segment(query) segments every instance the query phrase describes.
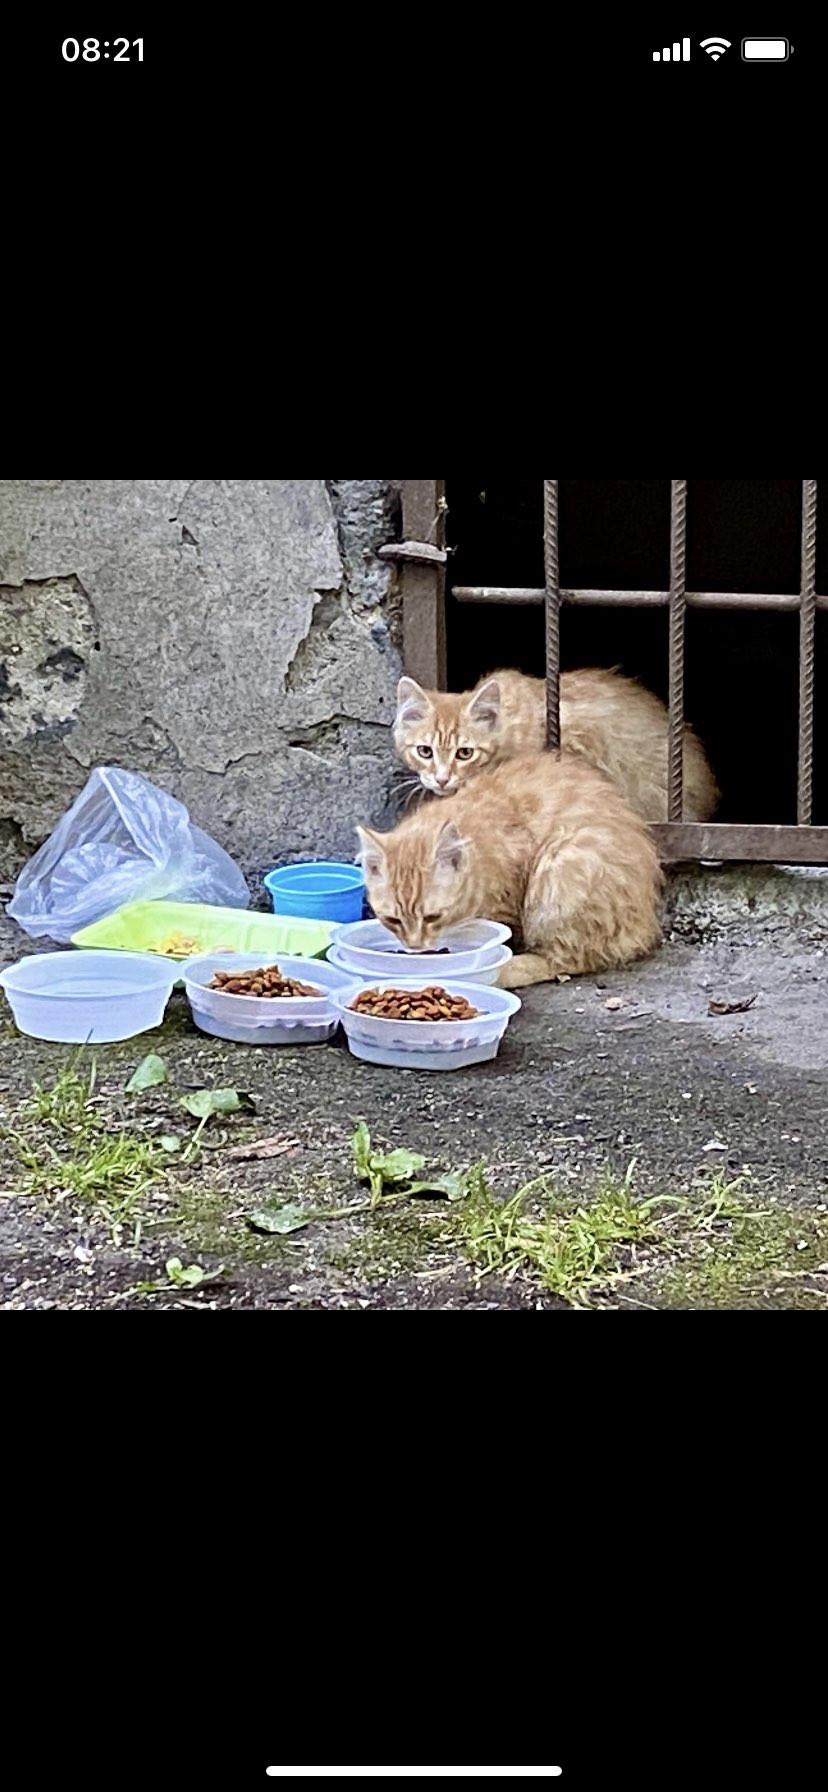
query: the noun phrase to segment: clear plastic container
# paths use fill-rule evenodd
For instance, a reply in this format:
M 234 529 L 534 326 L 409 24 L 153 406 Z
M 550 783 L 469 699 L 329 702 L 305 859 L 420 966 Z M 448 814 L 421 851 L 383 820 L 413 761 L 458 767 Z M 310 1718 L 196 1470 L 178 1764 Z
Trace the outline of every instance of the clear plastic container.
M 205 1033 L 235 1042 L 262 1045 L 321 1043 L 334 1036 L 340 1019 L 332 1001 L 333 992 L 349 984 L 351 976 L 325 961 L 281 955 L 212 953 L 187 960 L 181 973 L 195 1023 Z M 316 997 L 267 998 L 229 994 L 208 987 L 217 970 L 245 971 L 268 967 L 276 961 L 283 974 L 319 988 L 322 993 Z
M 429 960 L 430 972 L 427 983 L 441 985 L 455 995 L 461 995 L 480 1012 L 470 1020 L 435 1022 L 396 1020 L 357 1013 L 349 1006 L 361 990 L 373 988 L 423 989 L 423 978 L 397 978 L 363 979 L 333 993 L 332 999 L 354 1055 L 369 1062 L 403 1068 L 444 1071 L 494 1060 L 511 1017 L 522 1007 L 519 998 L 511 992 L 475 983 L 442 978 L 433 974 L 434 960 Z
M 390 954 L 378 953 L 373 955 L 377 959 L 376 974 L 386 976 L 393 981 L 395 965 L 409 974 L 412 963 L 424 967 L 421 974 L 431 980 L 439 980 L 442 967 L 451 967 L 445 974 L 456 978 L 455 956 L 447 956 L 435 961 L 433 956 L 419 956 L 408 954 Z M 495 944 L 491 947 L 483 948 L 478 955 L 480 961 L 468 975 L 472 975 L 479 984 L 496 985 L 500 969 L 514 956 L 509 947 Z M 347 948 L 333 945 L 328 949 L 327 958 L 332 965 L 348 972 L 351 977 L 365 978 L 366 972 L 350 960 Z
M 100 1044 L 128 1039 L 160 1025 L 177 973 L 177 965 L 164 959 L 154 959 L 140 953 L 97 950 L 70 950 L 29 955 L 0 972 L 0 982 L 8 997 L 16 1025 L 22 1033 L 52 1042 Z
M 474 978 L 479 969 L 490 969 L 496 953 L 511 937 L 511 929 L 502 924 L 484 920 L 469 921 L 448 929 L 437 941 L 437 948 L 448 947 L 448 952 L 421 954 L 407 951 L 393 933 L 376 920 L 335 927 L 331 943 L 341 964 L 351 966 L 357 975 L 394 978 L 399 975 L 425 978 L 428 982 L 445 981 L 448 976 Z

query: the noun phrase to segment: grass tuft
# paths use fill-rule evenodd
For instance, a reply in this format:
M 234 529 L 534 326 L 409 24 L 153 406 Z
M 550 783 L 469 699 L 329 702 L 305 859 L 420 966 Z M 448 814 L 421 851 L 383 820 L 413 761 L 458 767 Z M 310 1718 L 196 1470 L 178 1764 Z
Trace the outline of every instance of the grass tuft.
M 161 1176 L 166 1159 L 162 1149 L 124 1129 L 111 1130 L 94 1098 L 96 1067 L 94 1060 L 87 1075 L 81 1075 L 75 1058 L 58 1074 L 50 1088 L 37 1085 L 30 1099 L 19 1108 L 18 1127 L 6 1133 L 23 1172 L 26 1192 L 53 1201 L 73 1200 L 93 1206 L 112 1227 L 119 1228 L 132 1216 L 137 1201 L 149 1185 Z
M 637 1203 L 632 1196 L 632 1163 L 621 1185 L 605 1181 L 591 1205 L 576 1204 L 575 1198 L 555 1194 L 546 1175 L 523 1185 L 508 1201 L 498 1202 L 480 1165 L 475 1169 L 470 1195 L 461 1212 L 467 1250 L 484 1275 L 498 1271 L 509 1278 L 526 1271 L 537 1278 L 549 1291 L 577 1306 L 589 1305 L 593 1294 L 608 1287 L 626 1270 L 618 1261 L 618 1247 L 639 1245 L 657 1236 L 656 1208 L 660 1198 Z M 527 1212 L 527 1203 L 532 1195 L 543 1197 L 541 1211 L 537 1216 Z
M 491 1191 L 482 1165 L 475 1168 L 469 1197 L 459 1214 L 466 1248 L 483 1275 L 497 1272 L 509 1278 L 524 1273 L 575 1307 L 591 1306 L 592 1297 L 663 1266 L 666 1252 L 680 1241 L 726 1233 L 767 1217 L 767 1209 L 750 1209 L 738 1189 L 751 1179 L 745 1176 L 728 1181 L 718 1175 L 709 1182 L 700 1206 L 683 1196 L 658 1195 L 639 1201 L 633 1195 L 634 1160 L 620 1183 L 607 1177 L 588 1206 L 574 1195 L 556 1193 L 547 1174 L 524 1185 L 508 1201 L 499 1201 Z M 533 1201 L 536 1212 L 526 1211 Z

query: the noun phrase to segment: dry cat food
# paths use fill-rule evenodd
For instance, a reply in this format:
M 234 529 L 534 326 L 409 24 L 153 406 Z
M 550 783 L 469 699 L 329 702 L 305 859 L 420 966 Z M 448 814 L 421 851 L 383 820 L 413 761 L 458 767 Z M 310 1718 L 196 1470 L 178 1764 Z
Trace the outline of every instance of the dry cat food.
M 283 975 L 277 964 L 266 968 L 259 968 L 243 972 L 217 971 L 208 987 L 226 993 L 248 996 L 276 998 L 295 997 L 320 997 L 323 992 L 317 987 Z
M 448 992 L 440 986 L 429 986 L 419 991 L 388 989 L 381 991 L 374 989 L 362 990 L 350 1006 L 354 1012 L 389 1019 L 435 1021 L 462 1021 L 477 1017 L 479 1011 L 470 1005 L 464 997 Z

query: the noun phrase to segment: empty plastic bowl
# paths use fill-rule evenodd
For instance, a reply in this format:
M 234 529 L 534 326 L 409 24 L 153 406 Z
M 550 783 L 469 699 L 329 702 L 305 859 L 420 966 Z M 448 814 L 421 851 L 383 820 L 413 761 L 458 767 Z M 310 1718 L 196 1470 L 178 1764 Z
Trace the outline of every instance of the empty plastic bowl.
M 338 1028 L 339 1016 L 332 1003 L 332 991 L 350 985 L 353 973 L 345 973 L 326 962 L 278 954 L 278 965 L 283 974 L 319 988 L 320 996 L 273 998 L 238 995 L 209 987 L 216 970 L 248 971 L 274 964 L 274 955 L 213 953 L 191 958 L 183 967 L 183 980 L 195 1023 L 203 1032 L 235 1042 L 257 1045 L 289 1045 L 321 1043 L 331 1038 Z
M 138 953 L 97 950 L 73 950 L 30 955 L 0 972 L 0 984 L 6 992 L 18 1030 L 33 1037 L 55 1042 L 100 1044 L 127 1039 L 160 1025 L 179 968 L 175 963 Z
M 365 882 L 361 868 L 352 864 L 327 861 L 317 861 L 280 867 L 265 874 L 263 882 L 271 898 L 273 911 L 277 914 L 342 922 L 356 921 L 362 917 L 365 894 Z
M 464 996 L 478 1011 L 477 1017 L 463 1021 L 443 1021 L 395 1020 L 354 1011 L 349 1005 L 364 988 L 395 988 L 416 990 L 424 987 L 422 978 L 384 978 L 369 982 L 364 979 L 332 994 L 332 1001 L 339 1014 L 352 1054 L 369 1062 L 403 1068 L 445 1071 L 489 1061 L 495 1058 L 510 1018 L 521 1008 L 521 1000 L 510 991 L 445 978 L 445 986 L 452 994 Z M 430 982 L 439 984 L 440 978 L 432 975 Z

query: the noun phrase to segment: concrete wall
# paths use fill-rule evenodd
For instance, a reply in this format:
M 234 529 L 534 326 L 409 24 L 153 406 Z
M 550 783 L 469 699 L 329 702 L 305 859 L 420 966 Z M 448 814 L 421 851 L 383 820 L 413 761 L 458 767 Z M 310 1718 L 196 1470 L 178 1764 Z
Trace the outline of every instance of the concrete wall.
M 352 858 L 355 821 L 384 819 L 392 760 L 388 729 L 400 667 L 394 573 L 376 557 L 377 546 L 399 534 L 397 493 L 390 481 L 0 481 L 0 876 L 11 878 L 77 794 L 94 764 L 120 764 L 139 771 L 186 801 L 194 820 L 223 844 L 252 878 L 277 859 L 319 852 Z

